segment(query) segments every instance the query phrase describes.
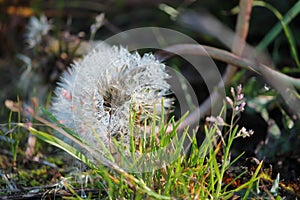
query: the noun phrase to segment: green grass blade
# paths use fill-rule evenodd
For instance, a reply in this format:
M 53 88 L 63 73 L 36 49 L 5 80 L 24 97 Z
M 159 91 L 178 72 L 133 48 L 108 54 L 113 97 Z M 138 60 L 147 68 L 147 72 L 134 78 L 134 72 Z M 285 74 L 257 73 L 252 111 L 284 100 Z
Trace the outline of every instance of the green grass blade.
M 80 152 L 74 148 L 58 138 L 45 132 L 41 131 L 39 131 L 31 127 L 27 127 L 28 130 L 34 135 L 38 138 L 46 142 L 63 150 L 72 156 L 86 164 L 90 167 L 93 168 L 95 168 L 91 161 L 84 155 Z M 20 126 L 24 126 L 23 124 L 19 124 Z
M 252 188 L 252 186 L 254 183 L 254 182 L 258 180 L 258 176 L 257 178 L 259 172 L 261 169 L 263 162 L 261 161 L 255 171 L 253 175 L 249 181 L 248 180 L 249 185 L 244 197 L 241 199 L 245 200 L 248 199 L 249 194 Z
M 300 67 L 300 62 L 298 56 L 296 45 L 292 33 L 287 24 L 283 19 L 283 17 L 279 11 L 271 5 L 265 2 L 261 1 L 255 1 L 253 4 L 253 6 L 260 6 L 268 9 L 273 12 L 273 14 L 277 17 L 282 28 L 289 43 L 292 56 L 298 67 L 299 69 Z M 261 51 L 264 46 L 260 46 L 261 44 L 265 44 L 264 39 L 271 36 L 267 34 L 261 43 L 257 46 L 257 50 Z M 297 4 L 300 8 L 300 3 L 299 5 Z M 272 28 L 271 32 L 273 30 Z
M 265 36 L 257 46 L 257 50 L 262 51 L 275 39 L 282 30 L 282 28 L 283 28 L 281 23 L 283 23 L 286 25 L 288 25 L 300 12 L 300 1 L 298 1 L 284 16 L 282 19 L 282 22 L 278 22 Z
M 55 117 L 55 116 L 46 109 L 42 107 L 38 108 L 42 111 L 42 113 L 46 115 L 50 120 L 51 121 L 57 125 L 57 126 L 61 128 L 67 133 L 71 136 L 75 138 L 79 141 L 84 142 L 79 136 L 68 128 L 61 124 Z

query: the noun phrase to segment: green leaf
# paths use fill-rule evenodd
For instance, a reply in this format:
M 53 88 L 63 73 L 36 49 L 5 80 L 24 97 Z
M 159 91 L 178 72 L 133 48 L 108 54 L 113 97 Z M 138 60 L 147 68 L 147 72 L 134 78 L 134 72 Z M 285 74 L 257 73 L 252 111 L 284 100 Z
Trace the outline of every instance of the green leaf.
M 298 67 L 299 69 L 300 67 L 300 62 L 298 56 L 297 50 L 294 38 L 291 31 L 288 26 L 288 25 L 279 11 L 271 5 L 263 1 L 254 1 L 253 4 L 253 6 L 259 6 L 264 7 L 268 9 L 273 12 L 274 15 L 278 18 L 280 25 L 281 25 L 287 39 L 290 46 L 290 51 L 291 49 L 292 56 Z M 261 43 L 257 46 L 257 50 L 260 51 L 261 51 L 266 47 L 260 44 L 264 43 L 262 44 L 268 43 L 264 41 L 265 38 L 272 37 L 276 38 L 272 35 L 267 34 Z M 294 7 L 296 6 L 297 15 L 300 11 L 300 2 L 298 2 Z M 276 36 L 280 31 L 281 30 L 278 31 L 277 29 L 277 34 L 274 35 Z
M 68 128 L 66 127 L 57 120 L 54 115 L 47 110 L 43 107 L 38 108 L 53 122 L 58 126 L 61 128 L 71 136 L 82 142 L 84 142 L 77 134 Z
M 245 200 L 243 199 L 248 199 L 249 194 L 252 189 L 252 187 L 255 181 L 256 182 L 258 179 L 258 174 L 261 169 L 263 162 L 261 161 L 255 171 L 253 175 L 249 181 L 247 182 L 248 186 L 248 188 L 246 192 L 244 197 L 241 199 Z M 240 186 L 241 187 L 244 185 Z
M 286 25 L 287 25 L 299 14 L 300 10 L 300 1 L 298 1 L 283 17 L 280 23 L 279 21 L 265 36 L 257 46 L 257 50 L 262 51 L 277 37 L 282 30 L 283 28 L 282 23 Z
M 86 164 L 90 167 L 93 168 L 95 168 L 94 164 L 84 155 L 76 149 L 66 143 L 60 139 L 54 136 L 42 131 L 39 131 L 31 127 L 29 127 L 28 130 L 38 138 L 46 142 L 63 150 L 72 156 Z

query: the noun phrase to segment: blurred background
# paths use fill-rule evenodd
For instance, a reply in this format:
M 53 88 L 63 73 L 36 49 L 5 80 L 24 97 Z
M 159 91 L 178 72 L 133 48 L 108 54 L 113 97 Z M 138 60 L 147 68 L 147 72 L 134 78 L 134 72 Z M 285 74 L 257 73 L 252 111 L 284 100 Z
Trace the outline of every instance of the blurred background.
M 191 16 L 184 20 L 180 17 L 180 13 L 187 12 L 208 13 L 215 17 L 226 26 L 234 31 L 236 22 L 238 1 L 202 0 L 198 1 L 194 0 L 114 0 L 105 1 L 93 0 L 75 0 L 71 1 L 57 0 L 0 0 L 0 103 L 0 121 L 3 125 L 7 122 L 9 111 L 4 105 L 5 99 L 11 99 L 15 101 L 19 99 L 28 104 L 32 104 L 31 98 L 36 96 L 41 106 L 49 106 L 52 91 L 55 87 L 61 73 L 69 67 L 73 60 L 79 59 L 91 49 L 97 40 L 104 40 L 110 36 L 122 31 L 134 28 L 152 26 L 168 28 L 181 32 L 191 37 L 200 43 L 228 50 L 226 45 L 212 33 L 201 28 L 195 29 L 192 24 L 198 19 Z M 281 171 L 288 179 L 295 179 L 300 176 L 299 124 L 298 119 L 294 120 L 280 97 L 272 93 L 270 99 L 263 98 L 267 87 L 262 79 L 251 72 L 240 70 L 232 81 L 232 85 L 243 84 L 245 89 L 245 94 L 249 102 L 256 103 L 257 106 L 247 108 L 239 123 L 247 128 L 255 131 L 254 136 L 246 140 L 238 141 L 235 147 L 235 152 L 239 153 L 246 150 L 248 156 L 254 156 L 260 159 L 264 158 L 275 166 L 275 170 Z M 300 72 L 290 54 L 290 48 L 285 36 L 282 32 L 266 49 L 276 69 L 299 78 Z M 253 46 L 257 45 L 278 21 L 272 12 L 262 7 L 255 7 L 252 12 L 247 42 Z M 186 62 L 176 57 L 165 62 L 169 65 L 178 68 L 191 83 L 198 96 L 200 104 L 207 97 L 208 93 L 201 76 L 195 76 L 193 71 Z M 286 13 L 297 1 L 293 0 L 269 0 L 268 2 L 282 14 Z M 298 50 L 300 42 L 300 18 L 296 17 L 289 25 L 294 37 Z M 216 61 L 219 71 L 224 72 L 226 64 Z M 34 34 L 38 31 L 42 31 L 40 39 Z M 268 113 L 267 119 L 263 113 Z

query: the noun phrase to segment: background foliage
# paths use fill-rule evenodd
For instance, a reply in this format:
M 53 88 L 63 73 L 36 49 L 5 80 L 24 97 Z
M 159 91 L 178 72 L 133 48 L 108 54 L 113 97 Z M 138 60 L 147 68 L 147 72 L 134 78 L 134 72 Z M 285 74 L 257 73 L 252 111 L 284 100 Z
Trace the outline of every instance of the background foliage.
M 61 73 L 76 59 L 81 57 L 82 53 L 74 54 L 72 50 L 77 49 L 76 44 L 80 44 L 82 52 L 88 51 L 89 47 L 86 42 L 91 38 L 90 27 L 95 21 L 95 17 L 101 13 L 105 13 L 103 24 L 94 36 L 94 40 L 103 40 L 114 34 L 127 29 L 145 26 L 154 26 L 170 28 L 191 36 L 201 44 L 217 47 L 223 49 L 229 49 L 223 43 L 214 36 L 204 30 L 196 30 L 191 26 L 172 18 L 172 8 L 176 11 L 184 11 L 191 10 L 199 13 L 208 11 L 215 16 L 225 25 L 234 30 L 236 23 L 238 1 L 166 1 L 161 0 L 149 1 L 130 0 L 126 1 L 79 1 L 48 0 L 12 1 L 1 0 L 0 5 L 0 101 L 4 103 L 5 99 L 21 100 L 25 103 L 34 107 L 41 116 L 49 117 L 44 113 L 37 110 L 39 106 L 48 107 L 51 94 Z M 264 167 L 270 176 L 265 178 L 271 186 L 277 181 L 276 177 L 280 173 L 281 187 L 287 186 L 294 190 L 284 190 L 282 196 L 286 196 L 290 193 L 295 196 L 299 195 L 300 159 L 300 149 L 299 120 L 285 103 L 275 89 L 270 87 L 261 76 L 257 76 L 253 72 L 242 69 L 234 75 L 231 85 L 236 86 L 242 82 L 247 102 L 246 110 L 240 117 L 238 124 L 252 130 L 256 133 L 251 137 L 246 139 L 237 138 L 233 144 L 232 156 L 237 157 L 240 153 L 245 152 L 239 164 L 250 169 L 251 156 L 259 160 L 264 160 Z M 13 182 L 26 187 L 56 183 L 56 178 L 71 171 L 72 161 L 68 159 L 55 148 L 41 140 L 35 143 L 34 149 L 30 155 L 26 154 L 30 140 L 27 132 L 17 126 L 14 122 L 30 121 L 37 123 L 35 119 L 23 117 L 16 113 L 11 113 L 3 104 L 0 108 L 1 131 L 0 142 L 2 148 L 0 152 L 1 175 L 7 172 L 16 172 Z M 284 1 L 278 0 L 264 1 L 267 5 L 255 0 L 251 18 L 247 42 L 261 50 L 265 49 L 269 54 L 275 69 L 299 79 L 299 64 L 297 60 L 300 41 L 300 22 L 298 14 L 300 9 L 299 1 L 291 0 Z M 60 41 L 60 47 L 54 42 L 50 44 L 42 44 L 39 48 L 29 49 L 25 42 L 26 27 L 30 17 L 42 14 L 53 21 L 53 29 L 50 34 Z M 167 61 L 168 65 L 178 67 L 191 83 L 198 96 L 200 104 L 207 97 L 208 93 L 202 78 L 193 76 L 193 72 L 184 61 L 179 58 L 173 58 Z M 272 39 L 272 32 L 279 20 L 286 16 L 289 22 L 287 29 L 278 34 Z M 20 58 L 21 54 L 30 57 L 34 67 L 29 72 L 25 60 Z M 216 61 L 221 73 L 225 70 L 227 64 Z M 179 169 L 179 165 L 174 169 L 170 169 L 163 177 Z M 49 128 L 41 126 L 44 132 L 52 132 Z M 29 175 L 22 171 L 27 169 L 34 171 Z M 175 184 L 171 178 L 167 186 Z M 236 175 L 237 168 L 232 168 L 232 173 Z M 92 177 L 98 177 L 93 173 L 86 173 Z M 3 175 L 2 185 L 7 184 Z M 101 183 L 96 181 L 99 185 L 95 187 L 102 188 Z M 188 168 L 188 175 L 194 169 Z M 129 194 L 133 188 L 126 189 Z M 61 169 L 52 168 L 53 164 Z M 39 183 L 37 177 L 43 177 Z M 203 133 L 205 128 L 198 130 Z M 232 176 L 227 174 L 231 181 Z M 199 124 L 204 125 L 204 120 Z M 103 173 L 102 177 L 108 174 Z

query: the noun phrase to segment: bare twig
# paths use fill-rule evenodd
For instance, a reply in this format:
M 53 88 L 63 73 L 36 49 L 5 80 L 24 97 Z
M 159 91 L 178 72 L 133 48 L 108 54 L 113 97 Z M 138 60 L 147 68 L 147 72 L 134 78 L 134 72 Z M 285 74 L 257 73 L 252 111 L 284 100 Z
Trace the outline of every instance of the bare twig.
M 252 0 L 247 1 L 241 0 L 240 1 L 240 5 L 239 3 L 240 10 L 237 21 L 236 30 L 236 34 L 234 38 L 232 46 L 231 51 L 238 56 L 241 56 L 243 52 L 246 42 L 245 42 L 248 32 L 249 26 L 249 22 L 252 9 Z M 223 82 L 222 83 L 218 83 L 218 87 L 223 87 L 223 83 L 224 83 L 225 86 L 229 85 L 229 84 L 236 73 L 236 72 L 238 68 L 235 66 L 228 63 L 226 70 L 222 77 Z M 203 116 L 208 113 L 210 109 L 214 104 L 220 100 L 221 96 L 218 92 L 214 92 L 209 99 L 208 97 L 201 106 L 203 107 L 202 112 L 201 112 Z
M 245 42 L 248 32 L 249 26 L 249 22 L 252 9 L 252 0 L 240 0 L 240 5 L 239 3 L 240 10 L 237 21 L 236 30 L 236 36 L 232 46 L 231 51 L 238 56 L 241 56 L 246 42 Z M 228 85 L 237 71 L 237 67 L 230 65 L 228 65 L 225 72 L 223 76 L 223 80 L 225 85 Z
M 175 53 L 181 54 L 202 55 L 208 55 L 215 59 L 223 61 L 229 64 L 223 76 L 222 75 L 223 82 L 219 83 L 218 87 L 229 84 L 237 69 L 233 66 L 245 68 L 251 70 L 264 77 L 266 81 L 276 89 L 285 100 L 288 105 L 292 105 L 296 108 L 292 110 L 296 112 L 300 109 L 299 100 L 297 97 L 297 93 L 294 87 L 299 88 L 300 84 L 300 80 L 290 77 L 260 63 L 266 63 L 272 67 L 272 63 L 267 54 L 260 52 L 258 55 L 254 48 L 247 44 L 246 44 L 245 40 L 248 32 L 249 22 L 253 1 L 251 0 L 247 1 L 241 0 L 239 5 L 240 9 L 235 33 L 225 26 L 215 18 L 205 11 L 200 13 L 196 13 L 189 11 L 181 15 L 179 19 L 180 22 L 200 32 L 205 32 L 215 37 L 226 46 L 229 47 L 233 44 L 231 51 L 237 55 L 229 54 L 230 53 L 221 50 L 205 46 L 201 46 L 208 52 L 204 53 L 202 48 L 191 45 L 176 45 L 166 48 L 165 50 Z M 220 96 L 217 89 L 200 106 L 200 107 L 190 114 L 183 122 L 179 128 L 183 128 L 190 124 L 195 123 L 197 112 L 200 112 L 202 117 L 209 113 L 211 107 L 215 105 L 215 103 L 220 101 Z M 242 56 L 249 59 L 241 59 Z M 299 117 L 300 113 L 296 113 Z
M 237 56 L 227 51 L 216 48 L 203 45 L 187 44 L 181 44 L 177 45 L 170 46 L 164 49 L 165 51 L 180 55 L 194 55 L 209 56 L 214 59 L 236 66 L 240 68 L 244 68 L 252 71 L 264 77 L 268 83 L 278 91 L 286 101 L 290 105 L 296 106 L 295 112 L 298 112 L 299 108 L 298 110 L 299 99 L 296 97 L 297 93 L 293 87 L 300 88 L 300 79 L 294 78 L 277 71 L 265 65 L 243 58 Z M 190 124 L 195 123 L 195 117 L 198 111 L 204 116 L 203 113 L 208 113 L 211 105 L 209 101 L 205 101 L 200 107 L 191 113 L 181 124 L 178 129 L 182 130 Z M 211 102 L 216 102 L 216 98 L 218 97 L 217 91 L 211 94 L 210 97 Z M 300 117 L 299 113 L 295 113 L 298 114 Z
M 209 56 L 214 59 L 242 68 L 252 71 L 260 75 L 264 73 L 269 73 L 269 76 L 271 76 L 279 82 L 288 84 L 300 89 L 300 79 L 292 77 L 277 71 L 263 64 L 243 58 L 237 56 L 227 51 L 212 47 L 203 45 L 187 44 L 181 44 L 177 45 L 173 45 L 168 47 L 163 50 L 169 52 L 181 55 L 194 55 Z

